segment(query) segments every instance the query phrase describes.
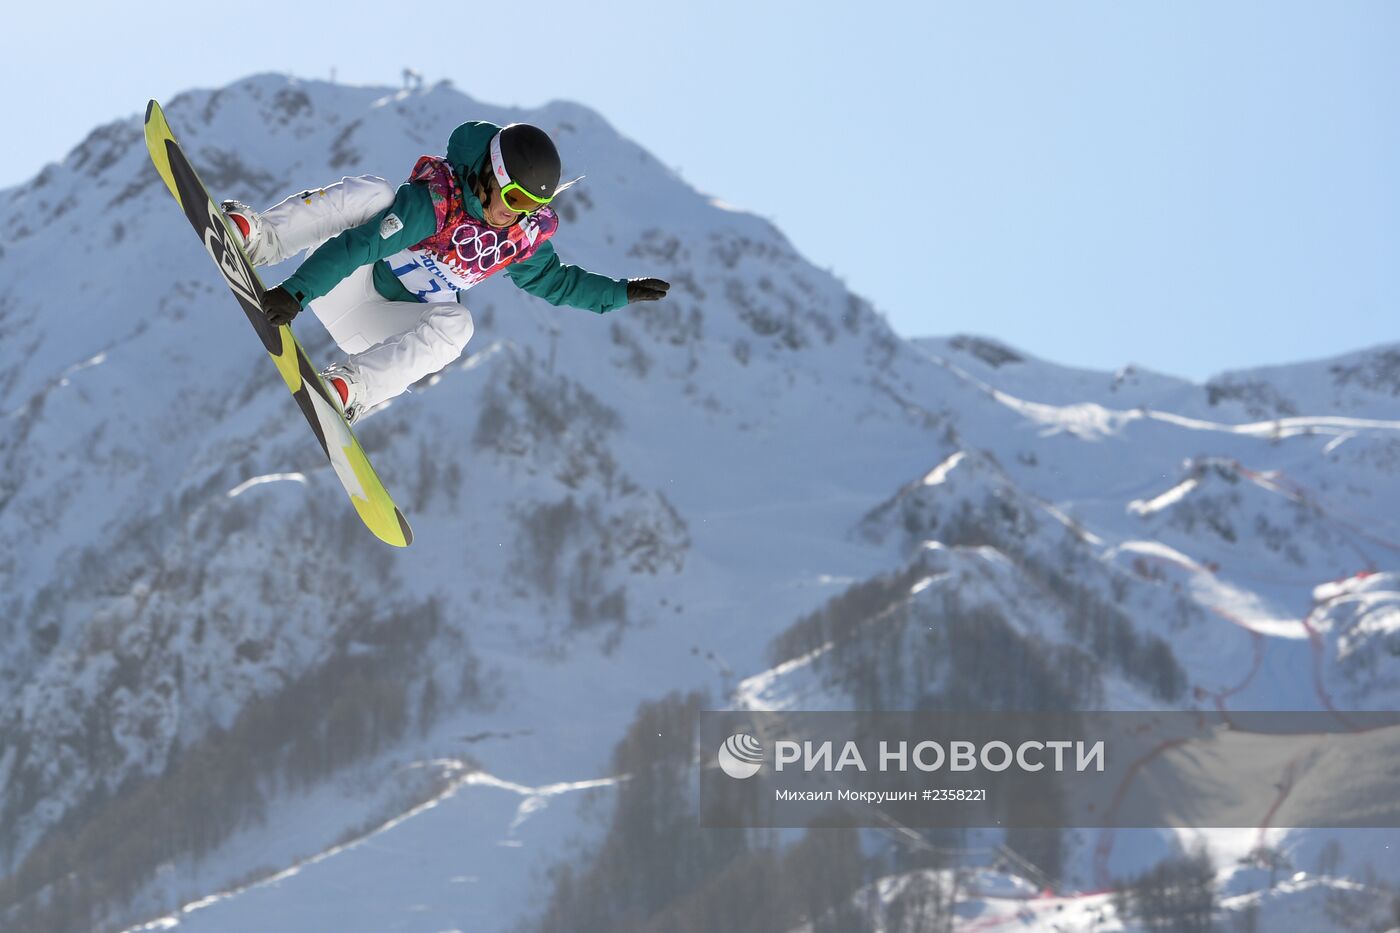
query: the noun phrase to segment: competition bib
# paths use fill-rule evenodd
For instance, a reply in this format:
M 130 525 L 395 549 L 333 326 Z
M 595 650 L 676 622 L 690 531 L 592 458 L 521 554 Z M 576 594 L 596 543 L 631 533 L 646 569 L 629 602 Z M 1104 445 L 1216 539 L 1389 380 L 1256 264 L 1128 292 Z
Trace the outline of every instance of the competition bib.
M 557 231 L 558 217 L 548 206 L 525 216 L 511 227 L 499 230 L 471 217 L 463 207 L 461 192 L 448 162 L 429 156 L 423 156 L 409 180 L 426 184 L 432 196 L 439 230 L 420 242 L 384 260 L 405 288 L 424 302 L 455 300 L 457 292 L 467 289 L 514 262 L 528 258 Z

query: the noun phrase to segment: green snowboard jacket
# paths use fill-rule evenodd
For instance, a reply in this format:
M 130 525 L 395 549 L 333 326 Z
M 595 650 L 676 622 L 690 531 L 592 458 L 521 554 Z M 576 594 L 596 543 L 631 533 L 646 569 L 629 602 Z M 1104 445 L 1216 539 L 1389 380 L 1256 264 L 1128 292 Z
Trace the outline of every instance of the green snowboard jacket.
M 373 283 L 379 294 L 390 300 L 418 302 L 418 298 L 401 284 L 384 260 L 436 233 L 437 222 L 430 192 L 423 184 L 408 182 L 400 186 L 391 205 L 357 227 L 347 229 L 323 244 L 281 285 L 304 306 L 327 293 L 358 267 L 373 263 Z M 602 313 L 627 305 L 627 280 L 610 278 L 561 262 L 550 241 L 546 241 L 527 259 L 508 265 L 505 272 L 518 287 L 554 305 L 567 305 Z M 486 122 L 464 122 L 451 134 L 446 155 L 461 188 L 463 204 L 470 217 L 483 220 L 483 206 L 466 181 L 468 175 L 485 164 L 490 140 L 501 127 Z M 381 236 L 381 223 L 390 212 L 402 222 L 402 228 L 389 237 Z

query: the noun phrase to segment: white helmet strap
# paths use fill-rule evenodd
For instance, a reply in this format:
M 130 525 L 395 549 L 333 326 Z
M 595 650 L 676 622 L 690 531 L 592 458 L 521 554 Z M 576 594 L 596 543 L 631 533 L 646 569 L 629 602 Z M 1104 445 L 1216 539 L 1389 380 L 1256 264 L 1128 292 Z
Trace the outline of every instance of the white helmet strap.
M 501 134 L 499 130 L 492 138 L 490 144 L 490 156 L 492 169 L 500 188 L 504 189 L 511 184 L 511 179 L 505 168 L 501 148 Z

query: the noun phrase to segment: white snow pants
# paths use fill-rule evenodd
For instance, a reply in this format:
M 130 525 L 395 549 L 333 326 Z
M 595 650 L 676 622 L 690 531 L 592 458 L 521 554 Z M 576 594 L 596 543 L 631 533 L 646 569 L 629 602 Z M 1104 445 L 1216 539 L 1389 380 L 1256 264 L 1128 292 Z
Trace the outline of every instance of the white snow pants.
M 348 364 L 360 385 L 359 400 L 366 409 L 399 395 L 417 380 L 437 371 L 459 357 L 473 335 L 474 325 L 468 309 L 455 301 L 422 303 L 389 300 L 380 295 L 373 285 L 372 264 L 358 268 L 326 294 L 308 305 L 341 349 L 349 355 Z M 263 212 L 262 239 L 253 258 L 258 265 L 279 263 L 303 250 L 312 250 L 343 230 L 360 225 L 392 203 L 397 187 L 376 176 L 347 177 L 328 187 L 295 194 Z

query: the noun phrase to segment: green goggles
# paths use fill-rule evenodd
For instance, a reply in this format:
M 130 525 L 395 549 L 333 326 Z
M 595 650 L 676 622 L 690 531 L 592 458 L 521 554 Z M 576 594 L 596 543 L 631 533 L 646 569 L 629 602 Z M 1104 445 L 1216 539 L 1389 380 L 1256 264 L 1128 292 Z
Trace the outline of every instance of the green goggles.
M 500 189 L 502 201 L 506 207 L 517 213 L 527 213 L 538 209 L 549 204 L 552 198 L 548 198 L 541 200 L 536 198 L 517 183 L 512 182 L 507 186 Z

